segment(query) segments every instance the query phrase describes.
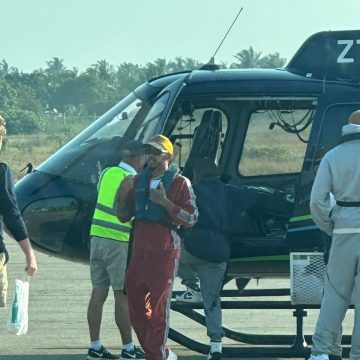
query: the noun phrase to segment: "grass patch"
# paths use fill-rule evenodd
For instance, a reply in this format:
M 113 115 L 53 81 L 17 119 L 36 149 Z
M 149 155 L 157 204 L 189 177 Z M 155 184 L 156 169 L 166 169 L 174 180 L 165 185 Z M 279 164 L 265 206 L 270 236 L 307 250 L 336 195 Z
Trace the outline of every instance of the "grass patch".
M 26 175 L 26 170 L 20 171 L 30 162 L 35 168 L 39 165 L 52 154 L 59 149 L 91 123 L 95 119 L 87 117 L 77 117 L 75 118 L 67 119 L 66 122 L 62 121 L 54 121 L 47 123 L 47 133 L 10 135 L 6 137 L 6 143 L 1 152 L 1 161 L 6 162 L 11 168 L 16 181 Z

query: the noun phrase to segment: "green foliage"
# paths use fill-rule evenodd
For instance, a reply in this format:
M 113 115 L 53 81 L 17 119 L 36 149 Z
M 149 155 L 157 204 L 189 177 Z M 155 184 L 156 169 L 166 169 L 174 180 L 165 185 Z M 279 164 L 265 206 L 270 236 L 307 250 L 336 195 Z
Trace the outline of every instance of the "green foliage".
M 277 51 L 276 53 L 270 54 L 269 54 L 266 56 L 261 58 L 258 63 L 260 68 L 280 68 L 284 66 L 286 61 L 286 59 L 285 58 L 281 58 L 279 53 Z
M 0 63 L 0 114 L 7 120 L 9 146 L 4 148 L 1 153 L 2 159 L 9 162 L 14 168 L 17 178 L 25 174 L 17 172 L 25 166 L 30 161 L 36 166 L 62 146 L 104 112 L 141 84 L 154 77 L 174 72 L 188 71 L 200 68 L 203 64 L 192 58 L 177 57 L 169 61 L 163 58 L 159 58 L 145 65 L 141 65 L 123 62 L 115 66 L 110 64 L 105 60 L 100 60 L 81 73 L 75 68 L 70 69 L 65 66 L 63 58 L 53 57 L 47 63 L 46 69 L 37 69 L 30 73 L 23 73 L 8 64 L 4 58 Z M 286 61 L 277 53 L 262 56 L 251 47 L 237 53 L 235 57 L 238 61 L 229 67 L 234 68 L 259 67 L 268 68 L 275 68 L 283 66 Z M 265 152 L 268 158 L 278 157 L 283 160 L 279 154 L 285 154 L 284 149 L 277 149 L 276 153 L 263 149 L 249 148 L 249 165 L 265 166 L 265 164 L 259 165 L 256 158 Z M 220 68 L 227 68 L 227 64 L 220 64 Z
M 65 126 L 72 128 L 69 120 L 72 116 L 79 117 L 97 117 L 106 111 L 138 86 L 149 79 L 169 73 L 198 69 L 203 65 L 194 59 L 178 57 L 169 61 L 164 58 L 159 58 L 143 66 L 125 62 L 115 66 L 104 60 L 100 60 L 81 73 L 75 68 L 71 69 L 67 68 L 62 58 L 54 57 L 46 63 L 46 69 L 38 69 L 30 73 L 23 73 L 8 64 L 4 58 L 0 63 L 0 113 L 6 118 L 10 133 L 15 134 L 24 132 L 31 133 L 42 131 L 51 131 L 56 121 L 66 120 Z M 274 68 L 283 66 L 285 60 L 277 53 L 261 56 L 261 52 L 256 52 L 251 46 L 248 50 L 244 49 L 235 55 L 237 62 L 232 64 L 231 68 L 242 68 L 253 67 Z M 226 64 L 220 64 L 221 68 L 227 68 Z
M 37 114 L 31 111 L 25 110 L 18 108 L 9 108 L 2 111 L 2 115 L 6 120 L 7 124 L 7 128 L 8 134 L 31 134 L 39 132 L 44 130 L 45 124 L 44 118 Z
M 9 83 L 3 79 L 0 79 L 0 110 L 6 109 L 6 108 L 18 106 L 18 101 L 16 89 Z
M 286 61 L 286 58 L 281 58 L 279 53 L 275 53 L 269 54 L 261 58 L 261 52 L 256 52 L 251 46 L 249 49 L 245 49 L 233 56 L 237 59 L 237 62 L 232 64 L 231 68 L 279 68 L 283 67 Z
M 43 108 L 34 91 L 32 88 L 24 84 L 0 79 L 0 112 L 7 122 L 7 129 L 9 134 L 28 133 L 32 133 L 40 131 L 44 129 Z

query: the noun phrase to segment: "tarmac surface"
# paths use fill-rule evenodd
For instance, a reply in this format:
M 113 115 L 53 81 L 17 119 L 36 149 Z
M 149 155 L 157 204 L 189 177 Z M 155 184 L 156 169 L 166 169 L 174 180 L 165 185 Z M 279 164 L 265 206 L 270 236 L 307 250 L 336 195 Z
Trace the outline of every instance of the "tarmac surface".
M 26 335 L 16 336 L 6 331 L 5 326 L 10 310 L 13 297 L 15 278 L 25 278 L 24 268 L 25 262 L 19 246 L 11 238 L 5 238 L 11 259 L 8 268 L 10 286 L 7 299 L 8 303 L 7 308 L 0 308 L 0 360 L 74 360 L 85 359 L 89 343 L 89 339 L 86 315 L 91 288 L 88 266 L 60 259 L 36 251 L 39 270 L 35 277 L 30 280 L 29 319 L 29 329 Z M 223 324 L 235 330 L 252 334 L 296 334 L 296 325 L 292 309 L 282 310 L 223 310 Z M 104 309 L 101 337 L 103 343 L 111 352 L 120 353 L 121 341 L 113 317 L 113 298 L 110 293 Z M 182 333 L 186 334 L 195 340 L 208 344 L 205 328 L 172 311 L 171 318 L 171 327 Z M 195 360 L 206 359 L 205 355 L 191 351 L 169 339 L 168 345 L 178 356 L 179 360 Z M 259 289 L 264 288 L 289 288 L 289 279 L 275 280 L 260 280 L 259 285 L 256 280 L 252 280 L 247 288 Z M 308 315 L 304 320 L 304 333 L 310 336 L 313 332 L 319 310 L 308 310 Z M 353 310 L 349 310 L 344 323 L 344 334 L 350 334 L 353 321 Z M 223 342 L 224 346 L 249 346 L 224 338 Z M 233 281 L 226 285 L 226 289 L 236 289 Z M 178 280 L 175 285 L 175 290 L 183 290 Z M 288 300 L 289 296 L 281 299 Z M 135 334 L 133 339 L 137 342 Z

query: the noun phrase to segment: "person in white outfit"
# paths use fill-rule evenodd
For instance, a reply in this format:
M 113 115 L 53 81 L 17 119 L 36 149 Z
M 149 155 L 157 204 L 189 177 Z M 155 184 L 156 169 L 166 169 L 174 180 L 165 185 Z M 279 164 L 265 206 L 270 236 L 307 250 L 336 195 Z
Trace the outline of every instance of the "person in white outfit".
M 328 360 L 336 345 L 344 317 L 351 301 L 352 293 L 354 288 L 355 319 L 352 336 L 350 360 L 360 360 L 360 312 L 359 308 L 360 302 L 360 109 L 350 115 L 349 124 L 343 126 L 340 144 L 326 154 L 320 164 L 312 189 L 310 203 L 310 208 L 313 219 L 320 229 L 332 237 L 332 243 L 325 276 L 324 293 L 319 316 L 313 338 L 312 354 L 309 360 Z M 332 208 L 331 201 L 331 192 L 334 196 L 337 205 Z

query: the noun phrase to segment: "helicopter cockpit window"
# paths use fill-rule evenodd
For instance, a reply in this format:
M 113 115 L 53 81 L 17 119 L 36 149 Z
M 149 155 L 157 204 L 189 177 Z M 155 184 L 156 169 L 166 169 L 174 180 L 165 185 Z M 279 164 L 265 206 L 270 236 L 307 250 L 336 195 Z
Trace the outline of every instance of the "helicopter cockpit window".
M 157 126 L 160 118 L 163 112 L 169 98 L 170 94 L 169 92 L 166 92 L 156 100 L 145 118 L 143 123 L 138 127 L 136 134 L 135 139 L 142 141 L 145 144 L 153 134 L 155 132 L 153 131 Z
M 96 132 L 90 137 L 88 138 L 87 142 L 91 142 L 92 140 L 107 139 L 112 138 L 116 136 L 122 137 L 129 126 L 134 119 L 136 115 L 141 108 L 142 104 L 142 100 L 136 99 L 128 105 L 125 109 L 113 117 L 111 121 L 110 121 L 103 127 Z
M 242 154 L 238 168 L 241 175 L 246 176 L 256 176 L 282 174 L 297 173 L 301 171 L 316 105 L 316 99 L 273 99 L 275 100 L 257 101 L 253 101 L 250 107 L 250 118 L 243 148 Z
M 191 178 L 192 174 L 191 164 L 194 157 L 208 157 L 213 158 L 216 163 L 219 161 L 222 149 L 222 141 L 226 133 L 228 121 L 227 117 L 224 112 L 217 108 L 209 106 L 192 109 L 191 111 L 181 112 L 179 108 L 175 108 L 171 116 L 166 130 L 171 131 L 171 138 L 174 143 L 174 157 L 173 161 L 183 170 L 184 175 Z
M 120 160 L 120 154 L 119 149 L 124 138 L 126 140 L 128 132 L 134 130 L 142 123 L 149 108 L 149 102 L 143 99 L 139 99 L 134 93 L 132 93 L 111 109 L 90 126 L 82 132 L 38 167 L 39 170 L 54 175 L 60 175 L 78 181 L 95 184 L 97 183 L 100 172 L 105 168 L 116 163 Z

